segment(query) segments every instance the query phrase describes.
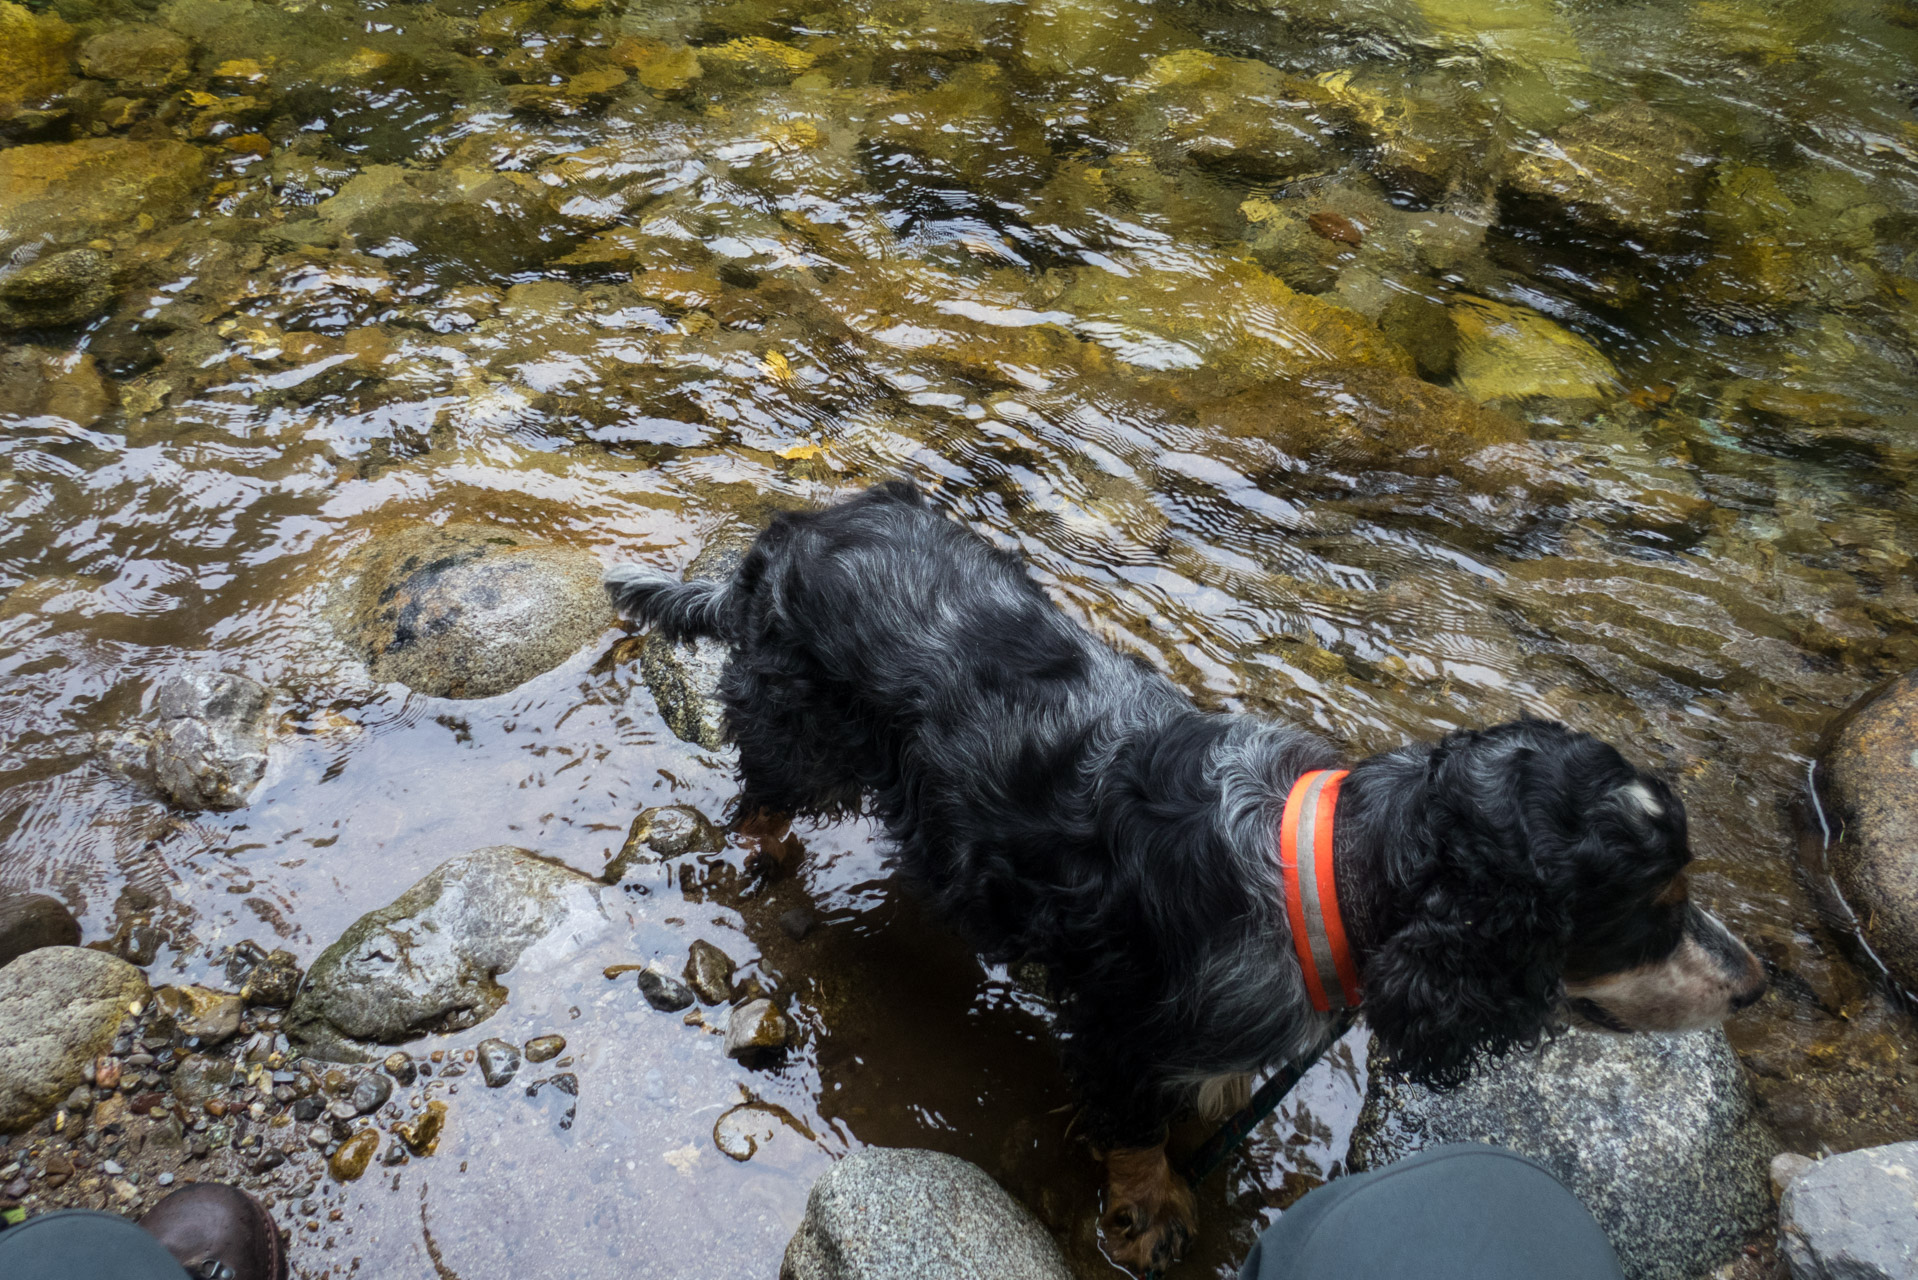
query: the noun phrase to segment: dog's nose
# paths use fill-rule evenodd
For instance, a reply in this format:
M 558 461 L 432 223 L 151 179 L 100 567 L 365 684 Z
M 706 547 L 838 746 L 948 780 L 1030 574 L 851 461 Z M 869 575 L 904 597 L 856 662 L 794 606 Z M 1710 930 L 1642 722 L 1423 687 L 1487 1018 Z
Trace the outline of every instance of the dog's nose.
M 1737 994 L 1732 998 L 1731 1007 L 1734 1012 L 1745 1009 L 1760 1000 L 1768 989 L 1768 984 L 1761 982 Z
M 1763 964 L 1754 956 L 1749 956 L 1745 984 L 1733 995 L 1730 1008 L 1735 1012 L 1747 1008 L 1763 997 L 1769 986 L 1769 976 Z

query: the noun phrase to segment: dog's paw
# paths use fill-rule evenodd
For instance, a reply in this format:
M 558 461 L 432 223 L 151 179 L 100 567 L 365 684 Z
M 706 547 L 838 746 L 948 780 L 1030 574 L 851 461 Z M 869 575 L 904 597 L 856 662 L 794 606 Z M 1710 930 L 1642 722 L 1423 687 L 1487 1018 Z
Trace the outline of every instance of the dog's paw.
M 1134 1272 L 1163 1271 L 1180 1258 L 1196 1232 L 1196 1202 L 1190 1189 L 1170 1167 L 1162 1147 L 1111 1152 L 1107 1157 L 1108 1177 L 1107 1206 L 1100 1223 L 1106 1253 L 1114 1261 Z

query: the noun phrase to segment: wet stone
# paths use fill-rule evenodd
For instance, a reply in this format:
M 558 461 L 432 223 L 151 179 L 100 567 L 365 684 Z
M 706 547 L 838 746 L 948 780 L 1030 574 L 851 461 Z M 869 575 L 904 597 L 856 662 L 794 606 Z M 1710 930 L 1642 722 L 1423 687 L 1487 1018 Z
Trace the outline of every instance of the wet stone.
M 44 894 L 21 893 L 17 894 L 0 894 L 0 967 L 29 951 L 52 946 L 78 946 L 82 934 L 78 922 L 61 902 Z
M 208 1102 L 223 1095 L 233 1082 L 235 1071 L 232 1063 L 225 1058 L 206 1054 L 190 1054 L 180 1061 L 171 1074 L 169 1084 L 176 1098 L 189 1110 L 201 1109 Z
M 161 223 L 186 213 L 206 174 L 206 159 L 197 147 L 174 141 L 139 141 L 101 138 L 67 144 L 40 144 L 0 149 L 0 259 L 9 256 L 19 246 L 45 238 L 60 246 L 77 245 L 122 228 L 142 216 Z M 14 8 L 0 0 L 0 8 Z
M 393 1131 L 414 1155 L 431 1155 L 443 1130 L 447 1108 L 445 1103 L 436 1099 L 428 1102 L 422 1112 L 411 1120 L 393 1125 Z
M 658 634 L 649 635 L 641 648 L 640 671 L 666 724 L 681 740 L 716 751 L 726 745 L 723 716 L 716 694 L 729 652 L 721 642 L 704 638 L 685 644 L 674 644 Z M 690 562 L 685 576 L 689 579 L 723 579 L 733 574 L 747 545 L 743 537 L 713 542 Z
M 1910 1280 L 1918 1254 L 1918 1142 L 1909 1141 L 1839 1154 L 1808 1166 L 1788 1183 L 1780 1207 L 1780 1244 L 1794 1280 Z
M 812 1187 L 802 1221 L 786 1250 L 779 1274 L 790 1280 L 902 1280 L 906 1277 L 949 1277 L 953 1280 L 1066 1280 L 1072 1274 L 1050 1232 L 1025 1208 L 976 1166 L 949 1154 L 909 1149 L 866 1148 L 835 1163 Z
M 418 1069 L 411 1057 L 403 1051 L 397 1050 L 383 1058 L 382 1068 L 391 1078 L 404 1087 L 413 1084 L 418 1077 Z
M 336 1181 L 345 1182 L 354 1181 L 363 1175 L 378 1150 L 380 1138 L 378 1131 L 369 1128 L 360 1131 L 344 1141 L 328 1160 L 328 1172 Z
M 394 1080 L 385 1074 L 374 1072 L 362 1076 L 352 1089 L 348 1099 L 356 1115 L 367 1115 L 375 1112 L 387 1102 L 393 1093 Z
M 161 987 L 155 993 L 155 1006 L 171 1020 L 178 1034 L 209 1046 L 218 1044 L 238 1033 L 244 1006 L 240 996 L 195 985 Z
M 637 980 L 639 989 L 651 1008 L 664 1012 L 676 1012 L 686 1009 L 694 1003 L 695 993 L 685 982 L 659 969 L 650 966 L 639 971 Z
M 353 556 L 326 608 L 334 628 L 379 681 L 396 681 L 437 698 L 488 698 L 504 693 L 562 663 L 613 623 L 596 558 L 490 526 L 464 524 L 442 527 L 416 525 L 380 535 Z
M 108 1050 L 131 1003 L 144 1001 L 149 990 L 141 970 L 103 952 L 78 947 L 47 947 L 31 951 L 0 969 L 0 1133 L 12 1133 L 39 1120 L 85 1079 L 86 1066 Z
M 796 1030 L 790 1020 L 772 1000 L 763 998 L 750 1001 L 733 1010 L 725 1039 L 725 1051 L 728 1057 L 738 1060 L 750 1060 L 774 1054 L 788 1046 L 796 1037 Z
M 1546 145 L 1520 153 L 1504 175 L 1507 195 L 1525 206 L 1540 206 L 1574 224 L 1596 231 L 1660 238 L 1673 234 L 1695 215 L 1712 160 L 1703 130 L 1641 101 L 1632 101 L 1571 123 Z
M 70 326 L 97 317 L 109 309 L 115 294 L 112 264 L 107 256 L 95 249 L 85 248 L 53 254 L 0 276 L 0 330 Z
M 731 999 L 732 980 L 736 967 L 732 959 L 712 943 L 700 938 L 691 944 L 688 959 L 682 973 L 686 982 L 705 1004 L 724 1004 Z
M 498 1088 L 510 1082 L 517 1073 L 521 1064 L 519 1051 L 511 1044 L 496 1038 L 490 1038 L 477 1045 L 477 1060 L 483 1078 L 488 1088 Z
M 1120 101 L 1126 128 L 1140 147 L 1167 146 L 1202 165 L 1253 181 L 1279 181 L 1319 166 L 1324 138 L 1332 124 L 1324 109 L 1327 95 L 1312 82 L 1288 75 L 1263 62 L 1190 48 L 1158 58 L 1125 91 Z
M 731 1159 L 742 1162 L 750 1160 L 759 1150 L 777 1137 L 782 1130 L 791 1130 L 810 1138 L 803 1125 L 784 1108 L 770 1104 L 756 1102 L 739 1105 L 723 1113 L 714 1124 L 712 1136 L 716 1148 Z
M 637 842 L 661 857 L 675 857 L 690 853 L 715 852 L 723 847 L 723 835 L 697 810 L 681 804 L 647 809 L 636 819 L 628 837 L 628 844 Z
M 151 730 L 135 730 L 109 738 L 103 743 L 110 762 L 127 774 L 154 787 L 162 796 L 183 809 L 233 810 L 244 806 L 264 775 L 267 763 L 267 689 L 254 680 L 233 674 L 196 671 L 169 676 L 156 689 L 154 707 L 157 723 Z
M 14 107 L 34 101 L 59 88 L 66 77 L 68 51 L 73 38 L 73 30 L 57 17 L 34 13 L 7 0 L 0 0 L 0 107 Z
M 1918 674 L 1903 676 L 1864 696 L 1829 729 L 1813 775 L 1817 787 L 1818 811 L 1811 812 L 1806 836 L 1811 870 L 1829 876 L 1825 905 L 1841 930 L 1862 940 L 1865 960 L 1905 992 L 1918 993 Z
M 364 915 L 316 959 L 287 1021 L 288 1035 L 331 1052 L 370 1061 L 373 1056 L 350 1041 L 397 1043 L 428 1031 L 454 1031 L 477 1025 L 502 1007 L 508 991 L 496 980 L 539 940 L 558 935 L 571 947 L 586 947 L 610 929 L 597 882 L 521 848 L 494 846 L 449 859 L 387 906 Z
M 556 1057 L 566 1048 L 566 1041 L 561 1035 L 549 1034 L 532 1038 L 525 1043 L 523 1050 L 526 1061 L 534 1063 L 543 1063 Z
M 117 82 L 122 91 L 161 91 L 183 82 L 191 72 L 192 47 L 188 41 L 164 27 L 140 22 L 114 25 L 87 40 L 80 48 L 76 61 L 81 73 L 91 78 Z
M 284 1007 L 292 1005 L 305 974 L 291 953 L 277 948 L 250 971 L 241 988 L 242 999 L 250 1006 Z
M 779 918 L 779 924 L 783 932 L 796 941 L 802 941 L 807 937 L 816 924 L 816 916 L 809 908 L 797 907 L 782 913 Z
M 1739 1061 L 1719 1028 L 1680 1035 L 1611 1036 L 1576 1032 L 1561 1036 L 1534 1053 L 1517 1053 L 1483 1068 L 1456 1090 L 1437 1093 L 1381 1073 L 1373 1073 L 1347 1161 L 1354 1170 L 1379 1169 L 1428 1146 L 1469 1140 L 1507 1146 L 1544 1164 L 1590 1209 L 1611 1242 L 1627 1280 L 1688 1280 L 1730 1260 L 1773 1216 L 1767 1171 L 1779 1145 L 1759 1116 Z

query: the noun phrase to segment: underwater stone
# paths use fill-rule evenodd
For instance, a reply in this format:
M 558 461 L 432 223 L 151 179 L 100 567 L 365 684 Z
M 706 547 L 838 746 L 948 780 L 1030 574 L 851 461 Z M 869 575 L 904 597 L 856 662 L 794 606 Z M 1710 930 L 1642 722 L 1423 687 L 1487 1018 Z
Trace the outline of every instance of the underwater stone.
M 158 721 L 156 728 L 102 736 L 100 744 L 111 766 L 152 787 L 178 807 L 189 810 L 234 810 L 244 807 L 266 771 L 268 691 L 250 677 L 195 670 L 170 676 L 158 685 L 153 704 Z
M 1568 124 L 1545 146 L 1520 153 L 1505 171 L 1504 184 L 1507 194 L 1519 202 L 1537 206 L 1572 223 L 1594 231 L 1663 238 L 1680 229 L 1697 211 L 1702 187 L 1712 161 L 1702 129 L 1636 99 Z
M 31 263 L 0 278 L 0 329 L 67 326 L 94 318 L 108 309 L 114 298 L 113 273 L 109 259 L 97 250 L 86 248 L 57 253 Z
M 1459 393 L 1482 403 L 1547 398 L 1565 400 L 1603 400 L 1615 395 L 1620 381 L 1616 366 L 1592 345 L 1549 318 L 1527 309 L 1480 299 L 1461 299 L 1451 310 L 1457 333 L 1454 386 Z
M 1171 150 L 1172 154 L 1252 182 L 1280 181 L 1319 167 L 1333 121 L 1327 113 L 1328 95 L 1320 86 L 1254 59 L 1229 57 L 1200 49 L 1186 49 L 1157 58 L 1122 92 L 1119 102 L 1120 127 L 1142 149 Z
M 686 1009 L 694 1003 L 695 998 L 692 988 L 679 979 L 654 967 L 649 966 L 639 971 L 637 980 L 638 988 L 651 1007 L 662 1012 L 676 1012 Z
M 790 1044 L 796 1036 L 796 1027 L 771 999 L 761 998 L 746 1002 L 732 1011 L 725 1038 L 725 1051 L 728 1057 L 738 1060 L 749 1060 L 775 1053 Z
M 30 951 L 53 946 L 78 946 L 81 936 L 80 926 L 69 910 L 58 900 L 43 894 L 20 893 L 16 894 L 0 894 L 0 967 Z
M 316 959 L 288 1018 L 288 1034 L 331 1055 L 369 1060 L 372 1055 L 350 1042 L 400 1042 L 431 1031 L 458 1031 L 485 1021 L 505 1003 L 507 990 L 499 981 L 529 949 L 549 937 L 564 939 L 565 946 L 544 956 L 548 963 L 591 943 L 610 928 L 596 881 L 522 849 L 495 845 L 455 857 L 428 874 L 389 905 L 362 916 Z
M 52 15 L 36 15 L 20 5 L 0 0 L 0 109 L 35 101 L 61 87 L 67 76 L 67 54 L 75 33 L 64 21 Z M 5 184 L 0 182 L 0 194 L 5 192 Z
M 612 624 L 613 616 L 600 582 L 601 570 L 595 557 L 491 526 L 463 524 L 444 527 L 415 525 L 377 536 L 353 556 L 325 608 L 335 630 L 354 650 L 377 681 L 396 681 L 431 696 L 468 699 L 497 696 L 560 664 Z
M 0 258 L 28 242 L 44 239 L 59 245 L 77 244 L 123 230 L 142 216 L 163 224 L 187 212 L 206 172 L 206 161 L 199 148 L 175 141 L 137 141 L 115 138 L 99 138 L 68 144 L 40 144 L 0 149 Z
M 513 1045 L 497 1038 L 489 1038 L 478 1045 L 476 1051 L 477 1060 L 483 1077 L 488 1087 L 497 1088 L 511 1081 L 521 1065 L 520 1051 Z
M 702 938 L 691 943 L 689 956 L 683 971 L 683 977 L 704 1002 L 710 1004 L 724 1004 L 730 999 L 732 979 L 736 968 L 734 961 L 715 945 Z
M 122 91 L 160 91 L 182 83 L 191 72 L 192 46 L 186 39 L 163 27 L 141 23 L 116 24 L 87 40 L 81 47 L 76 61 L 82 73 L 91 78 L 117 82 Z

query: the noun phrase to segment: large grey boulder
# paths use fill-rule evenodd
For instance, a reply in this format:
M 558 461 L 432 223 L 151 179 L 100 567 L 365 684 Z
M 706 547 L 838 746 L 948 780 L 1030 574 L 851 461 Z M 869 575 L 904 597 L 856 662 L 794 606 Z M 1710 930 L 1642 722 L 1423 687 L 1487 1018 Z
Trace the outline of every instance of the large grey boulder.
M 813 1185 L 802 1223 L 787 1248 L 780 1272 L 781 1280 L 1069 1280 L 1071 1274 L 1056 1243 L 1042 1225 L 978 1167 L 954 1156 L 924 1150 L 866 1148 L 839 1161 Z
M 84 1066 L 109 1048 L 123 1019 L 148 995 L 147 979 L 138 968 L 104 952 L 60 945 L 33 950 L 0 969 L 0 1133 L 13 1133 L 35 1123 L 84 1081 Z
M 1810 815 L 1811 871 L 1841 926 L 1857 931 L 1868 957 L 1907 993 L 1918 993 L 1918 672 L 1873 690 L 1847 711 L 1829 731 L 1813 771 L 1816 802 Z
M 0 894 L 0 967 L 33 950 L 56 946 L 77 947 L 81 934 L 78 922 L 61 902 L 42 894 Z
M 1428 1146 L 1456 1142 L 1490 1142 L 1529 1155 L 1553 1171 L 1597 1217 L 1630 1280 L 1691 1280 L 1730 1258 L 1770 1220 L 1769 1163 L 1779 1145 L 1759 1118 L 1743 1072 L 1721 1028 L 1685 1034 L 1619 1037 L 1574 1032 L 1555 1039 L 1535 1054 L 1516 1054 L 1484 1069 L 1455 1091 L 1440 1093 L 1378 1073 L 1372 1077 L 1347 1162 L 1353 1171 L 1380 1168 Z
M 119 734 L 104 743 L 109 761 L 130 776 L 149 785 L 174 804 L 188 810 L 233 810 L 243 807 L 267 770 L 268 691 L 259 683 L 241 675 L 199 671 L 177 674 L 160 683 L 155 696 L 156 727 Z
M 378 680 L 399 682 L 431 696 L 472 699 L 496 696 L 560 664 L 612 624 L 613 614 L 600 583 L 601 567 L 591 554 L 550 545 L 498 526 L 463 524 L 446 526 L 411 525 L 376 537 L 354 555 L 327 606 L 332 625 Z
M 479 1024 L 502 1007 L 509 993 L 499 980 L 515 968 L 538 969 L 562 961 L 600 938 L 612 928 L 597 881 L 520 848 L 493 845 L 458 856 L 437 867 L 392 903 L 362 916 L 314 961 L 288 1018 L 288 1033 L 321 1054 L 351 1060 L 373 1060 L 365 1043 L 397 1043 L 429 1033 L 461 1030 Z
M 1838 1154 L 1818 1163 L 1790 1180 L 1780 1205 L 1780 1244 L 1795 1280 L 1918 1280 L 1918 1140 Z
M 640 671 L 667 726 L 684 741 L 716 751 L 726 743 L 722 709 L 716 695 L 729 653 L 726 645 L 708 638 L 677 645 L 656 633 L 648 636 L 640 651 Z M 727 540 L 710 544 L 688 565 L 686 579 L 723 579 L 733 575 L 750 541 L 741 534 Z

